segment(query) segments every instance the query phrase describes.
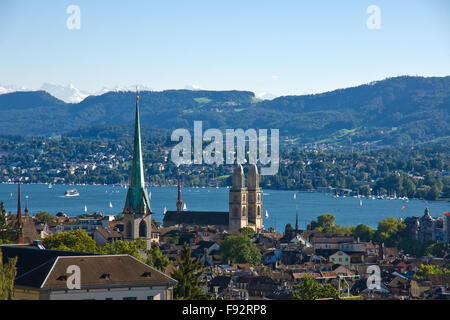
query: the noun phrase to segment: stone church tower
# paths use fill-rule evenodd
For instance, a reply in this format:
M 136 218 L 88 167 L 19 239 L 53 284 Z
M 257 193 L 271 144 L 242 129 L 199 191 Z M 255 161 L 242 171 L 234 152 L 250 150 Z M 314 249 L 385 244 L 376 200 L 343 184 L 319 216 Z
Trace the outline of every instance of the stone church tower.
M 152 223 L 151 218 L 151 211 L 149 199 L 145 185 L 140 132 L 139 108 L 138 101 L 140 96 L 136 95 L 136 115 L 135 126 L 134 147 L 132 167 L 132 174 L 130 179 L 130 183 L 123 212 L 124 216 L 124 239 L 127 240 L 132 241 L 138 238 L 142 238 L 146 241 L 147 249 L 150 249 L 151 245 L 151 227 Z
M 248 192 L 248 226 L 253 228 L 257 233 L 261 230 L 263 226 L 262 213 L 262 190 L 259 186 L 259 177 L 258 170 L 256 165 L 251 165 L 248 172 L 247 186 Z
M 232 180 L 232 187 L 230 191 L 229 198 L 229 231 L 235 231 L 247 226 L 248 222 L 248 217 L 247 210 L 248 212 L 247 201 L 247 188 L 245 188 L 245 181 L 243 169 L 242 165 L 239 164 L 233 171 Z

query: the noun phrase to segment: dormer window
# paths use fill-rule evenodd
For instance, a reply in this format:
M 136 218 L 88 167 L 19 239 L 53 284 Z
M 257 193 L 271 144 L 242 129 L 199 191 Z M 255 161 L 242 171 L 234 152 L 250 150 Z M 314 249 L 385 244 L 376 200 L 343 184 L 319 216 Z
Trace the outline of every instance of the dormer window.
M 107 280 L 111 280 L 111 274 L 107 273 L 105 273 L 101 275 L 100 278 L 103 279 Z

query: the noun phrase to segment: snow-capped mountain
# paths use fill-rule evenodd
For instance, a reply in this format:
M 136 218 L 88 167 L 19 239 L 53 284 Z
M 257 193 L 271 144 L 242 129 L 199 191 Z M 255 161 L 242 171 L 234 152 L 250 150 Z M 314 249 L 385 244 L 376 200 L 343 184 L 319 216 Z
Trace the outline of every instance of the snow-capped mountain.
M 96 95 L 100 95 L 109 92 L 117 92 L 132 91 L 136 91 L 136 87 L 138 86 L 139 87 L 139 91 L 154 91 L 153 88 L 149 87 L 149 86 L 141 84 L 137 84 L 135 85 L 123 85 L 125 86 L 119 85 L 114 86 L 116 87 L 110 88 L 104 87 L 99 91 L 98 91 L 92 94 Z
M 202 90 L 208 90 L 206 89 L 194 84 L 189 84 L 185 86 L 184 89 L 187 90 L 197 91 Z
M 260 92 L 262 93 L 255 94 L 256 97 L 263 100 L 272 100 L 278 97 L 270 93 L 264 92 Z
M 48 83 L 44 83 L 39 90 L 43 90 L 47 92 L 57 98 L 63 101 L 70 103 L 78 103 L 85 99 L 90 93 L 78 90 L 72 83 L 66 86 L 57 85 Z
M 19 91 L 28 91 L 29 89 L 27 88 L 14 85 L 0 85 L 0 94 L 4 94 Z

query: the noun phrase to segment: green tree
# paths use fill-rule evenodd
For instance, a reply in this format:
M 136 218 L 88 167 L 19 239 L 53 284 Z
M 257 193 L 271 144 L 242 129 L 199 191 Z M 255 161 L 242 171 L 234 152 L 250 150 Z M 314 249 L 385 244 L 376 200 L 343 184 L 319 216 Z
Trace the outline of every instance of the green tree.
M 57 217 L 56 217 L 45 211 L 39 211 L 36 215 L 35 217 L 38 222 L 49 223 L 57 220 Z
M 285 228 L 284 237 L 285 239 L 290 240 L 294 237 L 294 230 L 291 224 L 289 223 L 287 224 L 286 224 Z
M 8 222 L 7 219 L 6 212 L 4 208 L 4 204 L 2 200 L 0 203 L 0 244 L 5 244 L 12 243 L 16 242 L 16 237 L 18 230 L 19 229 L 15 228 L 12 222 Z
M 318 215 L 317 221 L 313 220 L 311 223 L 311 227 L 313 230 L 316 229 L 322 230 L 331 229 L 334 225 L 336 218 L 331 214 L 326 214 L 326 213 L 319 216 Z
M 359 238 L 362 241 L 366 242 L 372 240 L 373 240 L 376 229 L 369 227 L 363 224 L 359 224 L 354 228 L 352 228 L 352 234 L 355 239 Z
M 147 254 L 148 256 L 146 262 L 149 265 L 163 272 L 166 270 L 167 266 L 171 263 L 170 260 L 166 256 L 162 254 L 159 247 L 155 246 L 149 250 Z
M 145 240 L 139 238 L 133 241 L 127 241 L 119 240 L 112 243 L 108 243 L 102 248 L 98 248 L 97 250 L 105 254 L 128 254 L 142 261 L 144 261 L 140 253 L 146 251 L 146 245 Z
M 14 281 L 17 273 L 16 266 L 17 261 L 17 257 L 9 258 L 7 263 L 3 264 L 2 250 L 0 248 L 0 300 L 9 300 L 12 298 L 14 287 Z
M 259 265 L 261 262 L 261 252 L 247 235 L 238 235 L 236 236 L 230 236 L 226 237 L 224 241 L 220 244 L 220 253 L 222 258 L 222 262 L 226 264 L 229 260 L 232 263 L 248 263 L 252 265 Z
M 211 299 L 211 296 L 205 293 L 204 288 L 207 282 L 201 279 L 204 272 L 203 267 L 200 261 L 191 258 L 191 249 L 189 245 L 185 243 L 180 255 L 180 259 L 178 263 L 178 268 L 174 270 L 171 276 L 178 281 L 177 285 L 174 288 L 174 298 L 180 300 L 207 300 Z
M 239 233 L 245 235 L 246 235 L 250 238 L 252 238 L 256 233 L 252 228 L 248 227 L 243 227 L 239 229 Z
M 61 250 L 82 252 L 93 253 L 102 253 L 102 249 L 96 246 L 95 242 L 83 229 L 79 229 L 75 231 L 71 231 L 63 232 L 53 235 L 51 235 L 43 239 L 43 245 L 48 249 Z
M 125 216 L 121 213 L 117 214 L 115 217 L 115 221 L 123 221 L 124 217 Z
M 379 221 L 377 230 L 375 233 L 375 238 L 379 243 L 384 242 L 389 246 L 396 246 L 401 239 L 404 238 L 405 234 L 406 226 L 404 222 L 403 223 L 401 218 L 388 217 L 386 219 Z
M 319 284 L 315 279 L 307 275 L 305 275 L 299 285 L 294 286 L 292 290 L 293 298 L 297 300 L 312 300 L 328 298 L 336 299 L 338 297 L 338 293 L 337 289 L 330 284 L 324 285 Z
M 428 275 L 441 274 L 450 274 L 450 269 L 442 269 L 437 266 L 433 265 L 427 265 L 421 264 L 420 266 L 414 275 L 414 278 L 418 280 L 424 280 L 426 279 Z

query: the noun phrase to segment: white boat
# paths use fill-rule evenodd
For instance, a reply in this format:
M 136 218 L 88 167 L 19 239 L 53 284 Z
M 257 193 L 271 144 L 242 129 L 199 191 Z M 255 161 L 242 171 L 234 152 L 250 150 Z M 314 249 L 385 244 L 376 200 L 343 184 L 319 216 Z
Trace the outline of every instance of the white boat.
M 48 189 L 52 189 L 52 184 L 50 183 L 49 182 Z
M 363 203 L 362 205 L 362 200 L 360 200 L 360 205 L 362 208 Z
M 75 189 L 70 189 L 72 190 L 67 190 L 64 195 L 64 196 L 69 197 L 75 197 L 80 195 L 78 191 Z
M 266 219 L 270 218 L 269 217 L 269 216 L 267 209 L 265 215 Z
M 183 210 L 184 211 L 188 210 L 187 209 L 186 203 L 184 203 Z
M 167 208 L 165 206 L 164 209 L 163 213 L 166 214 L 167 210 Z
M 86 214 L 88 212 L 87 207 L 85 204 L 85 209 L 84 210 Z
M 293 196 L 294 200 L 296 199 L 296 194 L 295 192 Z
M 113 208 L 112 202 L 110 202 L 109 207 L 112 208 Z

